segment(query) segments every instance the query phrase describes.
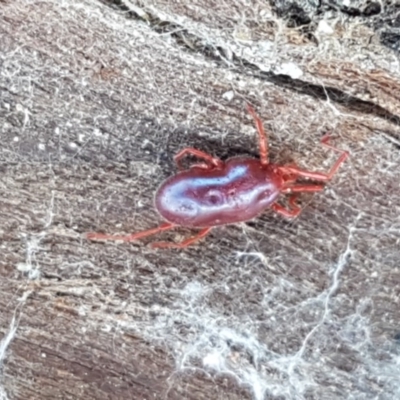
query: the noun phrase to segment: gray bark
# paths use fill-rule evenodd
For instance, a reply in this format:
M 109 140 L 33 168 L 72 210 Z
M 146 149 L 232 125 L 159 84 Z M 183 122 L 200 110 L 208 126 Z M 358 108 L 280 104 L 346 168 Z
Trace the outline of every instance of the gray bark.
M 398 399 L 400 239 L 400 81 L 398 27 L 399 9 L 387 2 L 314 2 L 209 1 L 126 0 L 118 2 L 5 0 L 0 2 L 0 117 L 1 124 L 0 279 L 0 399 Z M 133 243 L 89 242 L 83 237 L 85 232 L 130 233 L 157 226 L 162 221 L 153 208 L 153 193 L 164 179 L 177 171 L 172 158 L 183 147 L 195 147 L 224 159 L 241 154 L 257 155 L 256 129 L 244 106 L 253 104 L 269 132 L 271 162 L 294 163 L 311 170 L 327 171 L 338 155 L 318 145 L 323 134 L 331 130 L 334 144 L 351 155 L 322 193 L 301 196 L 302 214 L 292 221 L 268 211 L 248 223 L 215 228 L 206 239 L 184 250 L 154 250 L 147 244 L 158 239 L 179 241 L 195 232 L 182 229 Z

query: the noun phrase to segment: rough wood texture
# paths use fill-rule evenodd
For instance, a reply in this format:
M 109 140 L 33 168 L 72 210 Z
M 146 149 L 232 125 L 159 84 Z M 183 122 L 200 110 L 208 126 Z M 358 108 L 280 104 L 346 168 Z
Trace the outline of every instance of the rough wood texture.
M 400 293 L 400 127 L 399 8 L 392 2 L 321 2 L 212 1 L 128 0 L 116 2 L 0 0 L 0 110 L 1 130 L 0 265 L 1 399 L 369 399 L 398 399 Z M 145 241 L 129 244 L 87 242 L 81 235 L 87 231 L 133 232 L 159 224 L 151 199 L 160 182 L 175 171 L 172 156 L 182 147 L 190 146 L 224 157 L 257 152 L 253 122 L 245 111 L 246 101 L 254 105 L 270 131 L 271 157 L 275 162 L 295 162 L 304 167 L 327 171 L 335 156 L 318 145 L 323 132 L 332 131 L 338 147 L 351 151 L 351 157 L 322 193 L 300 198 L 305 210 L 294 222 L 268 212 L 250 223 L 214 229 L 205 241 L 183 251 L 155 251 Z M 164 238 L 179 240 L 191 232 L 178 229 Z

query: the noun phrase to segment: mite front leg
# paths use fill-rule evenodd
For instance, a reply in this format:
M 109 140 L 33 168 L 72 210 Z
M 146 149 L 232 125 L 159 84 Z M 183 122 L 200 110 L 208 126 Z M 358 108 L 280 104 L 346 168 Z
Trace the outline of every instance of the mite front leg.
M 291 207 L 290 209 L 286 208 L 281 205 L 277 203 L 274 203 L 271 207 L 274 211 L 288 218 L 293 218 L 297 217 L 300 213 L 301 209 L 296 203 L 297 197 L 298 199 L 298 194 L 295 194 L 289 197 L 289 206 Z
M 282 189 L 281 193 L 288 194 L 292 194 L 289 199 L 289 203 L 290 209 L 288 209 L 276 203 L 274 203 L 271 207 L 273 210 L 287 217 L 292 218 L 297 217 L 301 211 L 301 209 L 296 203 L 297 198 L 298 198 L 300 193 L 309 192 L 318 192 L 323 190 L 325 186 L 322 184 L 296 184 L 298 185 L 287 186 Z
M 322 145 L 331 149 L 341 154 L 328 173 L 324 173 L 301 170 L 300 168 L 291 166 L 290 165 L 286 166 L 279 167 L 280 171 L 285 174 L 291 174 L 296 175 L 300 177 L 312 179 L 317 181 L 326 182 L 332 179 L 342 163 L 346 160 L 349 155 L 348 152 L 337 148 L 329 144 L 330 137 L 328 134 L 323 137 L 321 141 Z
M 247 107 L 248 111 L 252 116 L 255 122 L 256 126 L 259 136 L 260 161 L 262 165 L 266 165 L 269 163 L 268 156 L 268 143 L 267 136 L 264 129 L 263 124 L 261 120 L 252 107 L 248 103 Z
M 349 152 L 337 148 L 329 144 L 330 136 L 331 135 L 327 134 L 321 139 L 321 144 L 328 148 L 329 148 L 341 154 L 340 156 L 331 169 L 327 175 L 329 181 L 332 177 L 333 177 L 339 168 L 342 163 L 348 158 L 349 154 Z
M 290 193 L 311 192 L 318 192 L 323 190 L 325 186 L 322 184 L 299 184 L 291 186 L 289 185 L 285 187 L 281 190 L 281 193 L 290 194 Z
M 184 148 L 186 149 L 182 149 L 179 153 L 175 155 L 174 159 L 179 169 L 183 169 L 181 165 L 181 161 L 185 156 L 190 155 L 191 155 L 204 160 L 207 164 L 199 164 L 196 166 L 201 165 L 203 169 L 204 167 L 208 165 L 209 168 L 215 167 L 220 168 L 223 166 L 223 161 L 206 153 L 196 149 L 192 148 Z

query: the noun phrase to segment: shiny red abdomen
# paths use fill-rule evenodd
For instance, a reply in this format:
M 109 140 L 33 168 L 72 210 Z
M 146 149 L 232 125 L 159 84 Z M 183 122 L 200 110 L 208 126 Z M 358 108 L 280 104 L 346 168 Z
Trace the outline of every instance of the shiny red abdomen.
M 259 160 L 247 158 L 233 158 L 224 163 L 221 168 L 205 169 L 198 167 L 194 167 L 169 178 L 162 184 L 156 194 L 155 202 L 158 212 L 168 221 L 177 225 L 192 227 L 207 227 L 233 223 L 250 220 L 274 203 L 279 195 L 283 183 L 280 175 L 275 173 L 273 164 L 263 165 Z

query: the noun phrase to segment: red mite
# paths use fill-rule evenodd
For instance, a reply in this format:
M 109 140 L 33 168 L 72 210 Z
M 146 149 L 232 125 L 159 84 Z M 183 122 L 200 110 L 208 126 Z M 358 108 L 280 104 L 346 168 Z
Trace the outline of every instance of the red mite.
M 180 243 L 164 242 L 153 243 L 152 247 L 165 248 L 184 248 L 208 234 L 212 227 L 251 220 L 268 208 L 270 208 L 286 217 L 295 218 L 302 210 L 295 202 L 300 192 L 317 192 L 323 190 L 325 182 L 329 181 L 348 156 L 348 152 L 335 148 L 329 144 L 329 136 L 325 135 L 321 141 L 323 145 L 341 154 L 328 173 L 313 172 L 301 169 L 292 164 L 280 166 L 269 162 L 267 137 L 260 119 L 249 104 L 247 109 L 254 119 L 259 135 L 260 159 L 237 157 L 229 159 L 226 162 L 194 148 L 184 148 L 174 158 L 180 172 L 166 180 L 157 191 L 155 198 L 155 205 L 159 213 L 167 222 L 156 228 L 124 236 L 117 236 L 98 233 L 88 233 L 86 238 L 97 240 L 115 240 L 129 242 L 180 226 L 201 229 L 197 235 L 189 238 Z M 204 161 L 182 171 L 181 160 L 188 155 L 194 156 Z M 288 203 L 291 208 L 286 208 L 276 202 L 280 194 L 290 194 Z M 298 178 L 314 180 L 314 183 L 297 183 Z

